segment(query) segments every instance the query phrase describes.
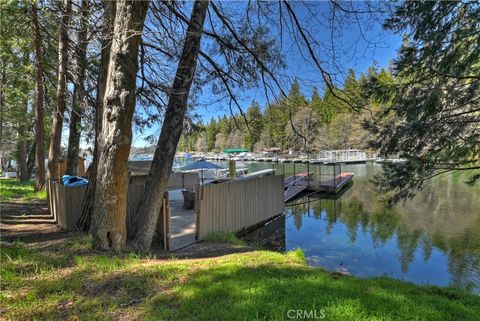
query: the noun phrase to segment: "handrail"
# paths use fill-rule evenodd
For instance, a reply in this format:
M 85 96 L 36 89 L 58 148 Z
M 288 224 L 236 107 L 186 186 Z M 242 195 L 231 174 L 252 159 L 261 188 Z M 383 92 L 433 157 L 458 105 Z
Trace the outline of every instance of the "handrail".
M 284 195 L 287 195 L 290 189 L 294 186 L 295 186 L 296 183 L 301 180 L 305 180 L 306 176 L 300 176 L 300 177 L 296 179 L 289 183 L 287 188 L 284 193 Z

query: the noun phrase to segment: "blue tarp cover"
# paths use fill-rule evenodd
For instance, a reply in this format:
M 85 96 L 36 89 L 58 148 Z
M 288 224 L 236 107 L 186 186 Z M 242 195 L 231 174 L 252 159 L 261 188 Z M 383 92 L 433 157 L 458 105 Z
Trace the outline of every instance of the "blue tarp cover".
M 82 177 L 68 175 L 64 175 L 63 177 L 62 175 L 62 181 L 63 185 L 70 187 L 74 187 L 83 186 L 88 184 L 88 180 Z

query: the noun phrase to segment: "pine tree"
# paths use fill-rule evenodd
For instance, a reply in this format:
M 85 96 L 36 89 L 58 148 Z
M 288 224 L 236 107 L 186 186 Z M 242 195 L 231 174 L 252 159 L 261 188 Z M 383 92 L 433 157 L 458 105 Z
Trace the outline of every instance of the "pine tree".
M 307 102 L 305 98 L 301 92 L 299 83 L 297 79 L 295 79 L 291 87 L 287 98 L 285 102 L 292 114 L 293 115 L 301 108 L 307 106 Z
M 322 101 L 321 97 L 319 96 L 317 87 L 313 87 L 312 95 L 311 99 L 310 106 L 316 114 L 319 119 L 323 120 L 322 113 L 323 104 Z
M 218 125 L 219 131 L 222 134 L 226 137 L 230 134 L 231 128 L 231 123 L 229 118 L 225 115 L 223 115 Z
M 400 2 L 385 23 L 385 27 L 406 36 L 405 40 L 393 65 L 395 83 L 382 85 L 379 81 L 379 77 L 369 77 L 369 84 L 368 88 L 378 101 L 384 101 L 386 106 L 379 121 L 370 123 L 368 127 L 376 136 L 372 146 L 380 150 L 382 154 L 400 154 L 409 161 L 402 166 L 388 167 L 377 182 L 381 189 L 394 192 L 393 202 L 413 195 L 415 190 L 422 187 L 423 183 L 430 178 L 452 171 L 467 171 L 472 183 L 480 178 L 480 156 L 478 127 L 480 120 L 478 99 L 480 91 L 480 58 L 478 25 L 480 8 L 477 2 L 448 2 L 444 1 L 412 2 Z
M 45 135 L 44 120 L 44 101 L 45 97 L 44 92 L 44 79 L 42 38 L 38 18 L 38 10 L 36 4 L 32 1 L 31 8 L 31 14 L 33 37 L 35 60 L 35 138 L 36 142 L 35 163 L 35 167 L 36 171 L 35 176 L 35 192 L 45 188 L 45 143 L 44 139 Z
M 218 132 L 217 121 L 212 117 L 207 127 L 206 132 L 207 147 L 207 151 L 213 151 L 215 148 L 215 144 L 216 136 Z
M 0 147 L 1 169 L 5 170 L 5 164 L 11 159 L 17 160 L 19 174 L 18 178 L 24 181 L 30 179 L 30 172 L 28 166 L 28 151 L 32 148 L 33 130 L 33 115 L 29 110 L 29 104 L 35 83 L 32 78 L 33 71 L 31 59 L 32 37 L 28 29 L 23 27 L 29 24 L 29 17 L 23 13 L 27 11 L 27 3 L 11 1 L 0 3 L 1 18 L 0 57 Z
M 257 102 L 254 101 L 247 111 L 247 119 L 249 126 L 249 130 L 247 130 L 244 139 L 244 143 L 246 148 L 253 150 L 254 146 L 259 140 L 262 132 L 263 126 L 263 116 L 261 112 L 260 107 Z
M 275 102 L 269 106 L 265 110 L 265 114 L 263 118 L 263 122 L 264 124 L 262 137 L 265 137 L 269 140 L 263 143 L 268 147 L 278 147 L 283 150 L 286 146 L 286 141 L 285 128 L 289 121 L 288 110 L 282 100 L 279 102 Z
M 118 1 L 114 3 L 116 7 L 113 31 L 115 40 L 111 45 L 109 66 L 105 86 L 105 93 L 103 103 L 102 124 L 98 144 L 99 159 L 94 200 L 94 208 L 90 230 L 95 248 L 105 250 L 112 249 L 118 251 L 122 250 L 126 245 L 126 223 L 128 172 L 127 168 L 132 136 L 132 119 L 135 105 L 136 76 L 138 68 L 137 58 L 141 35 L 148 8 L 149 2 L 138 2 Z

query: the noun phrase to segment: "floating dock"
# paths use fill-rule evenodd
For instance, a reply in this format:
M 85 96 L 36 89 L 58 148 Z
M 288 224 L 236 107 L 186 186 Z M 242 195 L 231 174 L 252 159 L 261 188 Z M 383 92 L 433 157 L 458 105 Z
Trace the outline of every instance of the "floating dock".
M 336 163 L 364 163 L 368 161 L 373 161 L 377 156 L 369 155 L 364 151 L 360 150 L 349 149 L 347 150 L 326 150 L 320 151 L 316 154 L 302 155 L 293 155 L 269 153 L 265 154 L 259 154 L 241 153 L 235 156 L 223 153 L 217 154 L 210 153 L 202 155 L 201 157 L 210 160 L 218 160 L 222 161 L 231 160 L 247 162 L 261 162 L 284 163 L 308 163 L 313 164 L 329 162 Z M 194 155 L 193 158 L 198 157 Z
M 317 173 L 311 172 L 309 167 L 307 171 L 296 173 L 284 179 L 284 200 L 287 202 L 302 194 L 302 192 L 320 193 L 337 194 L 342 192 L 348 188 L 353 180 L 354 173 L 348 172 L 341 172 L 341 164 L 334 163 L 324 164 L 318 164 L 318 169 Z M 331 170 L 326 173 L 321 171 L 321 166 L 327 166 Z

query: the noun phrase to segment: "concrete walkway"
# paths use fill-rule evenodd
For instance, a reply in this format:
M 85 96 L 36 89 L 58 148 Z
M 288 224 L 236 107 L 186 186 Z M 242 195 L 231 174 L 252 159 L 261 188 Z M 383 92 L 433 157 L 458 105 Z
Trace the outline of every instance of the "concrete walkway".
M 173 191 L 169 191 L 169 206 L 171 211 L 170 224 L 170 250 L 173 251 L 195 243 L 195 223 L 196 221 L 194 209 L 183 209 L 183 196 L 181 190 L 175 190 Z

